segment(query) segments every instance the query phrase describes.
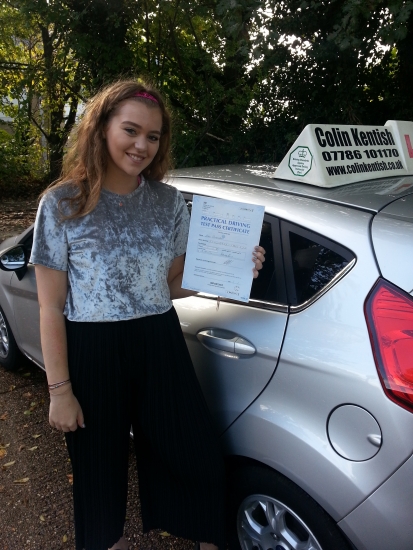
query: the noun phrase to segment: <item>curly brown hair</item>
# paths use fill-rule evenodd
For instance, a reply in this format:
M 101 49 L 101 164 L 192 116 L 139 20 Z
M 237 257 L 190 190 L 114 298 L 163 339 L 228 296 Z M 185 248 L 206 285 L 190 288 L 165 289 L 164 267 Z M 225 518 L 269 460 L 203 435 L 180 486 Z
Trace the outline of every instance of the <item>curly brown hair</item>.
M 143 176 L 149 180 L 162 180 L 171 166 L 170 146 L 171 142 L 171 117 L 160 94 L 155 88 L 140 81 L 128 80 L 121 80 L 109 85 L 104 88 L 88 101 L 83 115 L 80 121 L 71 133 L 68 149 L 64 158 L 61 176 L 44 191 L 70 183 L 75 190 L 74 195 L 60 199 L 59 210 L 63 201 L 70 209 L 65 208 L 64 219 L 71 219 L 83 216 L 91 212 L 96 206 L 99 199 L 107 167 L 108 152 L 104 134 L 105 128 L 121 103 L 128 99 L 142 102 L 150 108 L 160 108 L 162 116 L 162 134 L 160 139 L 159 148 L 151 164 L 142 171 Z M 157 103 L 144 97 L 134 97 L 136 93 L 146 92 L 156 99 Z

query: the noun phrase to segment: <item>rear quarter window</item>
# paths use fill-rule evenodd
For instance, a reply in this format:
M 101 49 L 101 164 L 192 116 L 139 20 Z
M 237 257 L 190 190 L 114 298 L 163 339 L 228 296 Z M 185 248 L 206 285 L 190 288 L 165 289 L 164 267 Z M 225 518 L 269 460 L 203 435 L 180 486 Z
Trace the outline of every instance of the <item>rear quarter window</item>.
M 350 250 L 322 236 L 284 221 L 282 225 L 282 236 L 288 297 L 291 305 L 300 305 L 314 299 L 345 273 L 353 264 L 355 257 Z

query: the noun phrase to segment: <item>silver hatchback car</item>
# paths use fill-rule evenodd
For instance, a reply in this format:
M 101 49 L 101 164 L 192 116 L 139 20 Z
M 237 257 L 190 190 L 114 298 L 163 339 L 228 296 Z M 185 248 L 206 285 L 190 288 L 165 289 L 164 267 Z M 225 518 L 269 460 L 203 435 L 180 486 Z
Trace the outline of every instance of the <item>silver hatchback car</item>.
M 218 309 L 215 296 L 200 294 L 174 302 L 200 383 L 219 432 L 228 467 L 229 491 L 229 547 L 247 550 L 413 550 L 413 176 L 376 179 L 329 188 L 272 178 L 273 168 L 266 166 L 222 166 L 177 170 L 169 182 L 180 190 L 190 206 L 194 194 L 266 205 L 260 244 L 267 250 L 266 261 L 258 279 L 253 282 L 249 303 L 222 299 Z M 39 316 L 34 269 L 27 261 L 32 240 L 32 228 L 0 245 L 0 331 L 0 364 L 11 369 L 18 349 L 43 368 L 39 334 Z

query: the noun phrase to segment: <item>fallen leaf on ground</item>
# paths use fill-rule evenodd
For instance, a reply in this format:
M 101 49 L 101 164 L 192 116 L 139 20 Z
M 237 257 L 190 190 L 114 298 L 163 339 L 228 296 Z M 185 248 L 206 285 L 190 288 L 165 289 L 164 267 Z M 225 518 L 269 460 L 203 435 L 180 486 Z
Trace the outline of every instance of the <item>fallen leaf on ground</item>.
M 4 414 L 0 416 L 0 420 L 6 420 L 8 415 L 8 412 L 4 413 Z
M 5 468 L 9 467 L 15 464 L 15 461 L 11 461 L 11 462 L 6 463 L 2 466 Z
M 159 534 L 163 537 L 169 537 L 170 535 L 168 532 L 164 531 Z
M 9 389 L 10 392 L 14 390 L 16 387 L 15 385 L 11 385 Z
M 31 410 L 27 410 L 22 414 L 27 415 L 31 415 L 32 410 L 31 412 Z
M 67 474 L 67 477 L 70 484 L 73 484 L 73 474 Z
M 26 447 L 25 446 L 24 444 L 23 444 L 19 446 L 18 450 L 19 452 Z
M 33 451 L 39 448 L 37 447 L 39 446 L 34 446 L 30 448 L 28 448 L 29 451 Z
M 25 373 L 21 376 L 26 377 L 30 377 L 31 375 L 31 373 L 29 372 Z
M 42 434 L 36 434 L 32 436 L 32 437 L 36 439 L 42 436 L 40 435 Z
M 4 445 L 0 445 L 0 449 L 5 449 L 9 447 L 10 445 L 10 443 L 8 443 Z
M 44 522 L 45 520 L 44 516 L 42 515 L 40 515 L 40 521 Z
M 28 392 L 24 394 L 23 393 L 23 397 L 30 397 L 33 395 L 29 392 Z
M 5 486 L 0 486 L 0 492 L 3 492 L 5 490 Z
M 24 478 L 23 478 L 16 480 L 14 480 L 14 483 L 19 484 L 24 484 L 28 482 L 30 478 L 28 477 Z
M 4 449 L 0 449 L 0 459 L 4 458 L 7 454 L 7 451 Z
M 62 540 L 64 543 L 67 542 L 68 538 L 67 539 L 67 535 L 64 535 L 62 539 Z

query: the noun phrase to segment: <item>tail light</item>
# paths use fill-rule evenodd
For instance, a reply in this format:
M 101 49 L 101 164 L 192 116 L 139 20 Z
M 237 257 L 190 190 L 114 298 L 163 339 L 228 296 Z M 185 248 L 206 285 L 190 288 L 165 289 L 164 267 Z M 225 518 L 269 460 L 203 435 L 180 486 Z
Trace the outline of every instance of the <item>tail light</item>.
M 413 297 L 386 281 L 380 279 L 376 284 L 365 303 L 365 314 L 377 368 L 385 392 L 390 399 L 413 413 Z

